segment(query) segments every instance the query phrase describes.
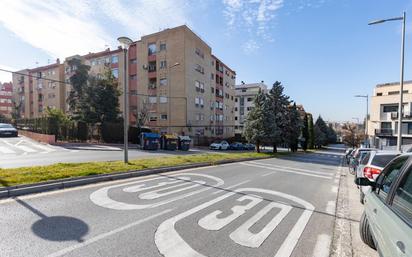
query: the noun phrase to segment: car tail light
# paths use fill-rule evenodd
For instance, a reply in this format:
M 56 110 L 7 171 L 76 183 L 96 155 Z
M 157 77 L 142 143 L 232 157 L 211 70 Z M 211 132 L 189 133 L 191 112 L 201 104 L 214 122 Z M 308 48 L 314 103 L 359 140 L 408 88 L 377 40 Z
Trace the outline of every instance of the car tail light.
M 364 172 L 364 176 L 370 179 L 373 179 L 373 175 L 377 175 L 380 174 L 381 170 L 379 169 L 374 168 L 370 167 L 365 167 L 363 171 Z

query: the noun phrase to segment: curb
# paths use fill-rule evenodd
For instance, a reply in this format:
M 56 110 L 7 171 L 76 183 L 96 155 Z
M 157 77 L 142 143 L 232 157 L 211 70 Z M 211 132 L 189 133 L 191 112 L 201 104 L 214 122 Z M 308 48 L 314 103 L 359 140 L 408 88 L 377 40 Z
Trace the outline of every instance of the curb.
M 0 199 L 30 194 L 62 189 L 91 184 L 99 182 L 111 181 L 136 177 L 145 176 L 167 172 L 177 171 L 186 169 L 219 165 L 224 164 L 248 161 L 275 158 L 273 157 L 264 157 L 262 158 L 245 158 L 233 160 L 224 160 L 213 163 L 199 163 L 165 167 L 151 169 L 135 170 L 119 172 L 107 174 L 92 175 L 85 177 L 79 177 L 55 180 L 52 181 L 29 184 L 14 186 L 0 188 Z

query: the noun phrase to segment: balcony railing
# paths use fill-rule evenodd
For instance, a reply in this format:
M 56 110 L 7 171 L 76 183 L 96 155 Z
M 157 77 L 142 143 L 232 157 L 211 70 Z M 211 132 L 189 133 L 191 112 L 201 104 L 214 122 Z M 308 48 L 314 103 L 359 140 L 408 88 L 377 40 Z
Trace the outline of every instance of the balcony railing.
M 392 130 L 394 129 L 375 129 L 375 135 L 378 136 L 392 136 L 394 131 Z

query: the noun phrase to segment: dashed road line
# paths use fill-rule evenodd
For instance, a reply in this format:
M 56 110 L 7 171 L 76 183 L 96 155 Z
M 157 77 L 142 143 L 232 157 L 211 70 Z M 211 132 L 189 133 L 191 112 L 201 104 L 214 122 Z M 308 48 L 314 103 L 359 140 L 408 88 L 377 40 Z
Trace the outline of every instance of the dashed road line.
M 286 173 L 290 173 L 295 174 L 308 176 L 320 178 L 326 179 L 330 179 L 333 178 L 329 175 L 323 175 L 313 174 L 308 172 L 304 172 L 296 171 L 284 168 L 283 169 L 279 168 L 270 167 L 268 166 L 258 165 L 250 163 L 239 163 L 242 165 L 254 167 L 265 169 L 273 170 Z

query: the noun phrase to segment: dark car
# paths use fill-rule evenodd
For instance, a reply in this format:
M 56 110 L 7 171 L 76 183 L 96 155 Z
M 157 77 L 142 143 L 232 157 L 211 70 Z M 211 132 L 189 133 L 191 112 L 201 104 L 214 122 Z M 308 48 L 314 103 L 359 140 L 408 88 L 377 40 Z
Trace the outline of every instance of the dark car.
M 18 132 L 16 128 L 14 128 L 11 124 L 1 123 L 0 124 L 0 137 L 7 137 L 5 136 L 12 137 L 16 137 L 18 136 Z
M 255 150 L 255 145 L 250 143 L 246 143 L 245 145 L 244 143 L 244 149 L 247 150 Z
M 244 148 L 243 144 L 238 142 L 237 142 L 230 144 L 229 149 L 232 150 L 243 150 Z

